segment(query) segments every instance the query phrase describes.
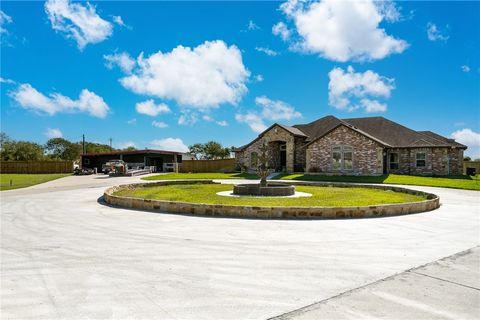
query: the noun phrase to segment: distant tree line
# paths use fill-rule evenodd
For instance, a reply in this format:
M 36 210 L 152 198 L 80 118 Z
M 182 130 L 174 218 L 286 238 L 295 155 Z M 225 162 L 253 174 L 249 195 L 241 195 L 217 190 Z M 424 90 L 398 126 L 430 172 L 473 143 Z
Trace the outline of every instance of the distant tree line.
M 197 160 L 206 160 L 223 159 L 230 158 L 234 148 L 232 147 L 224 147 L 218 142 L 214 141 L 210 141 L 206 143 L 197 143 L 189 146 L 189 153 L 193 155 Z
M 44 160 L 70 160 L 74 161 L 79 159 L 82 152 L 83 146 L 82 142 L 72 142 L 63 138 L 54 138 L 50 139 L 43 145 L 34 142 L 26 141 L 17 141 L 12 139 L 6 134 L 2 132 L 0 135 L 0 160 L 5 161 Z M 85 141 L 85 148 L 87 153 L 96 153 L 122 150 L 121 149 L 112 148 L 112 150 L 109 145 Z M 133 150 L 136 148 L 129 147 L 123 150 Z

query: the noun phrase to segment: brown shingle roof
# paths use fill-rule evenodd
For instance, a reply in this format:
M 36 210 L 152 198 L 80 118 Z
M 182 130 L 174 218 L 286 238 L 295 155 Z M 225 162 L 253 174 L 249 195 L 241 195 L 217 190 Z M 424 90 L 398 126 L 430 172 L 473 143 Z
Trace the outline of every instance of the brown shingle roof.
M 237 149 L 241 150 L 245 148 L 255 141 L 262 137 L 264 133 L 270 129 L 275 125 L 279 125 L 286 130 L 297 136 L 306 137 L 305 141 L 311 143 L 334 129 L 340 125 L 344 125 L 388 147 L 447 147 L 468 148 L 464 145 L 430 131 L 415 131 L 383 117 L 375 117 L 340 119 L 333 116 L 326 116 L 307 124 L 300 124 L 292 126 L 288 126 L 277 124 L 273 125 L 263 132 L 254 140 L 250 143 Z

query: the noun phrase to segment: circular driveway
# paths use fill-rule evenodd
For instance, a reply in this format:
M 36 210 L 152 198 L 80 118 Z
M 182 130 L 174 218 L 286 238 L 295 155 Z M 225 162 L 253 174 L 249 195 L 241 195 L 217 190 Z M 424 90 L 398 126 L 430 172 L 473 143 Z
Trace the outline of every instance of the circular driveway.
M 339 220 L 259 220 L 216 218 L 160 214 L 107 207 L 97 201 L 106 187 L 139 181 L 139 177 L 73 176 L 28 188 L 1 192 L 1 318 L 87 319 L 134 319 L 138 318 L 175 319 L 263 319 L 279 315 L 406 270 L 479 245 L 480 241 L 480 192 L 424 187 L 407 187 L 440 195 L 442 206 L 437 210 L 425 213 L 384 218 Z

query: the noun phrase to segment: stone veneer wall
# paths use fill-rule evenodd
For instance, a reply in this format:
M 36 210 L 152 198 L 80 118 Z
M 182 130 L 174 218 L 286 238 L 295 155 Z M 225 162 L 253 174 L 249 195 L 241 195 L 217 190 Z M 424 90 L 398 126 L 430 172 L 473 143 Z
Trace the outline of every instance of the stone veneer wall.
M 295 144 L 294 135 L 279 126 L 274 126 L 269 130 L 265 132 L 262 137 L 250 145 L 240 153 L 236 153 L 236 158 L 238 163 L 241 163 L 251 170 L 255 170 L 256 168 L 251 167 L 251 153 L 256 151 L 259 156 L 261 153 L 260 149 L 265 141 L 267 144 L 274 141 L 281 141 L 286 142 L 286 167 L 287 172 L 294 172 L 294 162 Z
M 317 172 L 331 174 L 371 175 L 382 174 L 383 168 L 383 158 L 378 159 L 378 155 L 383 153 L 378 151 L 383 148 L 379 143 L 343 125 L 341 125 L 329 133 L 314 142 L 307 147 L 307 156 L 306 160 L 307 168 L 307 172 Z M 332 169 L 332 148 L 335 146 L 351 146 L 353 149 L 353 170 L 338 171 Z
M 405 188 L 388 186 L 358 185 L 327 183 L 308 183 L 296 182 L 295 185 L 310 185 L 341 187 L 357 187 L 388 190 L 426 196 L 425 201 L 396 204 L 378 205 L 355 207 L 275 207 L 243 206 L 208 204 L 191 203 L 134 198 L 115 195 L 114 193 L 121 190 L 149 186 L 156 186 L 176 184 L 205 183 L 205 184 L 214 183 L 210 180 L 198 180 L 178 181 L 165 181 L 117 186 L 108 188 L 104 193 L 104 199 L 109 205 L 165 213 L 174 213 L 198 215 L 249 218 L 274 219 L 327 219 L 350 218 L 358 218 L 390 216 L 416 213 L 434 210 L 440 206 L 439 196 Z
M 393 173 L 415 175 L 458 175 L 462 173 L 463 149 L 455 149 L 444 147 L 437 147 L 435 148 L 402 148 L 388 149 L 387 154 L 387 167 L 389 173 Z M 390 169 L 390 153 L 392 153 L 395 152 L 399 154 L 399 169 Z M 416 167 L 416 153 L 423 152 L 426 154 L 426 167 Z

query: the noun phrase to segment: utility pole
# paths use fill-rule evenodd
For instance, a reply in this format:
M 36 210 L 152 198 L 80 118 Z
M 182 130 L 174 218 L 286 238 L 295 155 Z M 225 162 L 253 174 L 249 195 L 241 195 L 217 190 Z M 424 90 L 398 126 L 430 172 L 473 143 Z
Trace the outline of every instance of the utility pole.
M 112 151 L 112 138 L 109 138 L 110 144 L 110 151 Z
M 86 153 L 85 140 L 85 136 L 86 135 L 82 134 L 82 154 L 85 154 Z

